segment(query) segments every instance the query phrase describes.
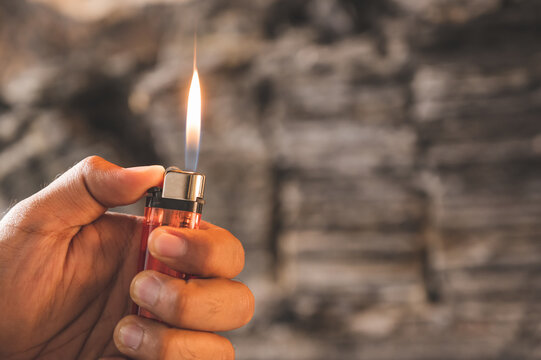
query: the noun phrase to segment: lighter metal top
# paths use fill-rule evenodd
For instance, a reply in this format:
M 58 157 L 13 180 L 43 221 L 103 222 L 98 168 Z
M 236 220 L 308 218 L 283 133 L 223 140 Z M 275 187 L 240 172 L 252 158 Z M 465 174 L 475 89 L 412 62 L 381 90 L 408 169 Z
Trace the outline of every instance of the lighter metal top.
M 166 171 L 163 188 L 162 197 L 165 198 L 190 201 L 196 201 L 204 198 L 205 176 L 199 173 L 181 170 L 175 167 L 169 167 Z

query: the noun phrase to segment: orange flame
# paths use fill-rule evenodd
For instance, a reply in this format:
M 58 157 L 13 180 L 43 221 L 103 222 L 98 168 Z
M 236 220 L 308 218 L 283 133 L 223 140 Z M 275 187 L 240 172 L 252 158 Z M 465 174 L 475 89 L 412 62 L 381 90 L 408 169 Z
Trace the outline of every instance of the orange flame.
M 202 107 L 200 83 L 197 69 L 194 67 L 193 75 L 189 92 L 187 109 L 186 130 L 186 151 L 185 153 L 186 169 L 192 171 L 196 171 L 200 144 L 201 124 L 201 109 Z

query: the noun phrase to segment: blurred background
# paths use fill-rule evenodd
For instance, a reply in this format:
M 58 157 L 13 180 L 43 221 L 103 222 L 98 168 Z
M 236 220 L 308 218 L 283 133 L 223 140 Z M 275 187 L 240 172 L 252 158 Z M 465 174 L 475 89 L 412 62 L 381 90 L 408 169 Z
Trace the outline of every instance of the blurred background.
M 418 359 L 541 359 L 541 1 L 501 0 L 245 0 L 215 1 L 149 0 L 1 0 L 0 9 L 0 210 L 35 192 L 84 157 L 95 153 L 124 166 L 155 164 L 184 166 L 184 124 L 187 93 L 192 73 L 193 29 L 198 21 L 198 62 L 204 94 L 202 149 L 198 168 L 208 176 L 205 218 L 231 230 L 243 242 L 247 252 L 247 266 L 240 278 L 252 288 L 257 298 L 256 316 L 248 327 L 230 334 L 240 360 Z M 122 210 L 141 215 L 141 203 Z

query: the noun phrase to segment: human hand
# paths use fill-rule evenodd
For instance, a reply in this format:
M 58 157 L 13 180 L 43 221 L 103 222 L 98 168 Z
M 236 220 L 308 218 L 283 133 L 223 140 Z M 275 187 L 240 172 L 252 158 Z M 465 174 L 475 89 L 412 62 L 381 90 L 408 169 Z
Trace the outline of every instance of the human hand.
M 97 157 L 90 157 L 79 163 L 44 189 L 13 207 L 0 222 L 0 359 L 90 359 L 127 356 L 137 359 L 233 359 L 234 351 L 228 340 L 211 332 L 231 330 L 247 323 L 255 310 L 253 296 L 247 287 L 230 279 L 241 272 L 244 262 L 244 253 L 240 242 L 224 229 L 202 222 L 200 230 L 157 228 L 149 237 L 149 249 L 154 256 L 180 272 L 200 274 L 203 278 L 186 281 L 172 278 L 152 271 L 140 272 L 135 279 L 142 224 L 142 218 L 106 212 L 107 208 L 134 203 L 151 187 L 162 185 L 164 169 L 158 166 L 123 169 Z M 131 307 L 130 294 L 137 304 L 156 314 L 164 323 L 128 315 Z

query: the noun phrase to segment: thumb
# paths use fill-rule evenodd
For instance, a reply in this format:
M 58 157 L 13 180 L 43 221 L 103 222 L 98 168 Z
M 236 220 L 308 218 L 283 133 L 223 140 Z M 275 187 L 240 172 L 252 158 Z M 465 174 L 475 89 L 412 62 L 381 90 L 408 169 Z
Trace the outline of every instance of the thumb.
M 14 212 L 18 219 L 24 221 L 27 229 L 46 231 L 85 225 L 94 221 L 110 207 L 132 204 L 144 195 L 147 189 L 154 186 L 159 186 L 163 183 L 164 168 L 160 166 L 148 166 L 133 168 L 123 168 L 113 164 L 97 156 L 91 156 L 80 162 L 54 181 L 44 189 L 18 204 L 10 213 Z

